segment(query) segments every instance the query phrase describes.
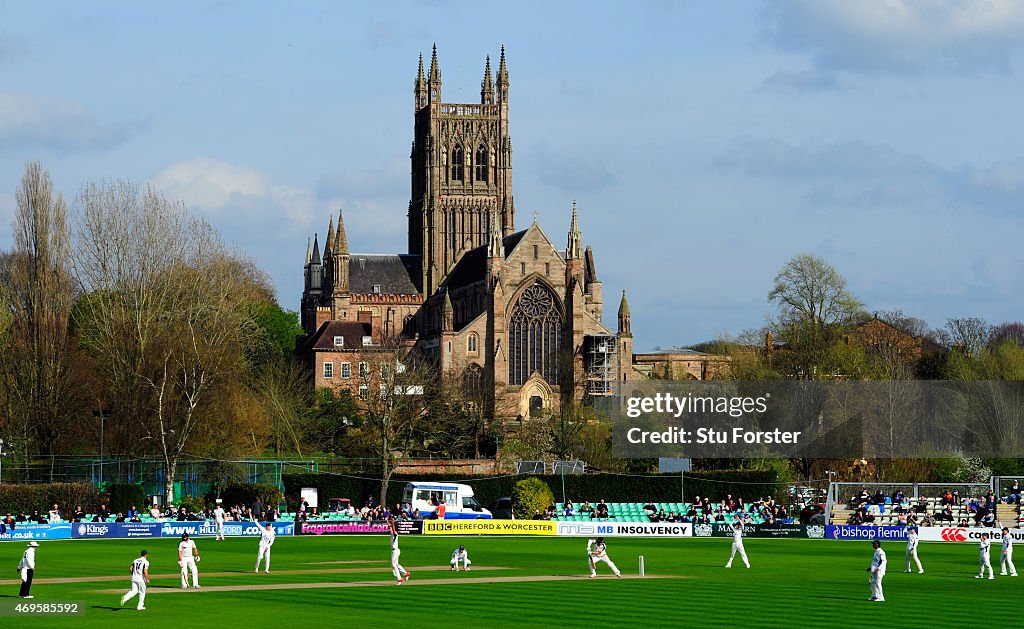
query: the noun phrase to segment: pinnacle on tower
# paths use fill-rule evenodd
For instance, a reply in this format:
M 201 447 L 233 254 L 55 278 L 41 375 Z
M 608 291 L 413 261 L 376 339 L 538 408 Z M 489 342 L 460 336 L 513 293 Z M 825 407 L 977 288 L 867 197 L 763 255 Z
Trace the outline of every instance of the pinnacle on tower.
M 327 236 L 324 247 L 325 255 L 327 251 L 332 250 L 334 242 L 335 237 L 334 233 L 334 229 L 333 216 L 329 222 L 329 228 Z
M 499 86 L 503 86 L 507 87 L 509 83 L 508 73 L 507 71 L 504 46 L 502 44 L 497 78 Z
M 490 225 L 487 257 L 490 258 L 504 257 L 505 253 L 503 242 L 502 231 L 498 214 L 496 210 L 492 210 L 490 217 Z
M 307 246 L 306 259 L 305 261 L 306 265 L 310 265 L 312 258 L 312 239 L 307 237 Z
M 419 59 L 418 70 L 416 81 L 416 88 L 425 87 L 426 82 L 424 70 L 423 56 L 421 51 L 419 55 Z
M 433 46 L 430 70 L 430 75 L 429 79 L 430 83 L 437 85 L 441 82 L 441 77 L 437 55 L 436 42 Z
M 494 92 L 489 55 L 486 57 L 484 75 L 481 85 L 481 104 L 492 104 L 494 101 Z
M 629 317 L 630 312 L 625 289 L 622 292 L 622 296 L 619 307 L 618 314 L 620 317 L 625 316 Z
M 578 218 L 575 199 L 573 202 L 570 228 L 568 234 L 568 238 L 566 252 L 566 260 L 582 258 L 582 244 L 581 246 L 582 236 L 579 227 Z
M 311 263 L 315 265 L 321 265 L 321 259 L 319 247 L 317 234 L 315 234 L 313 241 L 313 250 L 312 254 Z
M 347 240 L 347 236 L 344 228 L 342 210 L 339 208 L 338 225 L 332 249 L 336 255 L 349 255 Z
M 631 330 L 630 312 L 626 296 L 626 291 L 623 289 L 622 298 L 619 306 L 618 315 L 618 333 L 620 337 L 632 337 Z

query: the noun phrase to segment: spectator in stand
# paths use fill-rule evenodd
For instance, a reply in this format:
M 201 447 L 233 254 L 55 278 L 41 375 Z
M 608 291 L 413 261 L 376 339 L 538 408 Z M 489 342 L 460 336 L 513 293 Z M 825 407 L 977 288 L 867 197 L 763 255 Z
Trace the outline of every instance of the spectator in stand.
M 981 519 L 980 525 L 982 526 L 991 528 L 997 525 L 996 518 L 994 513 L 990 511 Z
M 916 514 L 912 513 L 907 514 L 906 520 L 908 526 L 912 525 L 916 525 L 918 520 Z
M 371 509 L 377 506 L 377 504 L 372 495 L 369 495 L 365 503 L 365 506 Z
M 925 515 L 922 521 L 921 526 L 927 527 L 931 527 L 935 526 L 935 519 L 930 515 Z
M 962 528 L 967 528 L 969 525 L 967 518 L 963 518 L 959 521 L 958 526 Z
M 46 518 L 41 515 L 38 510 L 34 510 L 32 515 L 30 519 L 30 523 L 39 524 L 46 524 L 47 522 Z
M 908 524 L 908 520 L 907 515 L 901 512 L 898 516 L 898 521 L 897 525 L 899 526 L 906 527 Z
M 58 505 L 59 504 L 54 503 L 52 508 L 49 512 L 48 517 L 49 522 L 54 523 L 59 523 L 63 521 Z
M 742 512 L 746 511 L 746 507 L 745 505 L 742 497 L 738 497 L 736 501 L 736 511 L 741 512 Z
M 862 488 L 856 498 L 854 505 L 858 506 L 869 501 L 870 496 L 866 488 Z
M 993 492 L 989 491 L 985 499 L 985 507 L 991 512 L 995 511 L 997 502 L 995 498 Z
M 150 510 L 150 516 L 153 518 L 158 520 L 162 518 L 162 514 L 158 506 L 155 503 Z
M 948 488 L 944 492 L 941 497 L 941 505 L 949 505 L 953 504 L 953 498 L 952 494 Z
M 549 519 L 556 516 L 557 510 L 554 500 L 552 500 L 549 504 L 546 509 L 545 515 L 547 516 L 546 519 Z
M 657 509 L 653 502 L 649 500 L 643 507 L 643 510 L 648 512 L 647 515 L 649 516 L 657 511 Z
M 14 531 L 16 527 L 16 522 L 14 517 L 8 512 L 4 518 L 3 517 L 3 522 L 10 531 Z
M 728 494 L 723 502 L 726 509 L 731 512 L 735 510 L 736 504 L 731 494 Z
M 935 521 L 944 521 L 953 522 L 954 520 L 950 504 L 952 503 L 947 503 L 940 512 L 935 513 Z
M 114 521 L 117 523 L 124 523 L 126 520 L 125 516 L 121 513 L 118 513 Z
M 678 519 L 674 511 L 670 511 L 665 521 L 670 523 L 674 523 L 678 522 Z
M 715 516 L 714 521 L 717 522 L 722 522 L 726 521 L 724 515 L 720 509 L 715 511 Z
M 976 525 L 980 525 L 981 520 L 991 512 L 984 506 L 979 506 L 974 516 L 974 520 Z
M 873 498 L 873 503 L 877 505 L 884 505 L 886 497 L 880 487 Z
M 131 518 L 130 517 L 130 522 L 137 523 L 142 521 L 139 513 L 137 510 Z
M 598 504 L 596 508 L 594 516 L 601 519 L 605 519 L 609 518 L 609 514 L 608 507 L 603 497 Z
M 927 499 L 922 495 L 918 500 L 918 501 L 915 507 L 915 513 L 926 513 L 928 506 Z
M 80 522 L 84 520 L 86 516 L 85 512 L 80 505 L 76 506 L 76 507 L 72 516 L 72 522 Z
M 566 517 L 571 517 L 575 515 L 574 507 L 573 503 L 571 499 L 567 499 L 563 506 L 564 509 L 563 512 Z
M 593 517 L 594 509 L 589 502 L 585 500 L 583 504 L 581 505 L 580 510 L 580 515 L 590 515 L 590 517 Z
M 111 514 L 106 505 L 102 503 L 100 509 L 98 512 L 102 517 L 101 521 L 107 521 Z
M 532 519 L 535 520 L 544 520 L 545 518 L 543 514 L 541 513 L 539 509 L 534 511 L 536 512 L 535 513 Z
M 22 511 L 19 511 L 19 512 L 15 519 L 17 523 L 24 523 L 28 521 L 28 519 Z
M 952 494 L 952 505 L 958 506 L 962 503 L 961 497 L 958 490 L 954 490 Z
M 1009 490 L 1009 494 L 1006 499 L 1006 502 L 1012 504 L 1020 504 L 1022 495 L 1021 488 L 1020 484 L 1018 480 L 1014 480 Z
M 126 517 L 130 519 L 133 518 L 139 513 L 137 508 L 133 505 L 129 509 L 126 513 Z

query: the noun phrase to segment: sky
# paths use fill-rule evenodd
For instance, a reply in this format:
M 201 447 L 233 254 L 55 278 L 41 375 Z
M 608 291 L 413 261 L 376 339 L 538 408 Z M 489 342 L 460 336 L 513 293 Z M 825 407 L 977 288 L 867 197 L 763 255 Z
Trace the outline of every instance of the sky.
M 605 323 L 614 326 L 619 293 L 628 290 L 636 350 L 688 345 L 763 326 L 773 311 L 766 299 L 775 275 L 794 254 L 816 253 L 838 268 L 870 312 L 898 309 L 940 328 L 947 318 L 977 316 L 994 323 L 1024 319 L 1024 81 L 1024 3 L 1013 0 L 782 0 L 774 2 L 464 2 L 452 0 L 375 3 L 299 2 L 35 2 L 0 0 L 0 226 L 0 248 L 10 248 L 15 189 L 27 162 L 39 160 L 71 203 L 86 182 L 119 179 L 156 186 L 208 220 L 271 276 L 283 307 L 298 309 L 307 239 L 343 208 L 351 250 L 370 253 L 405 252 L 416 59 L 437 43 L 445 102 L 478 102 L 485 55 L 508 54 L 516 228 L 527 227 L 534 214 L 555 243 L 564 243 L 573 199 L 578 205 L 584 241 L 593 247 L 606 298 Z

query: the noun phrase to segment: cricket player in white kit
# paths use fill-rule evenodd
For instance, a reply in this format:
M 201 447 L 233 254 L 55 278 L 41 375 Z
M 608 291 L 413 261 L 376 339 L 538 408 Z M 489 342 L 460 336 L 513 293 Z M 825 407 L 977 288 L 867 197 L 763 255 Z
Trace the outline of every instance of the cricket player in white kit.
M 272 523 L 267 523 L 264 529 L 261 530 L 261 539 L 259 545 L 259 552 L 254 572 L 258 573 L 261 561 L 265 558 L 265 573 L 269 574 L 270 570 L 271 552 L 271 548 L 274 543 L 276 535 Z
M 982 533 L 979 545 L 979 561 L 980 567 L 979 574 L 975 577 L 979 579 L 983 579 L 987 567 L 988 579 L 994 579 L 993 570 L 990 559 L 990 541 L 988 533 Z
M 734 522 L 733 527 L 733 539 L 730 556 L 725 568 L 731 568 L 734 557 L 738 553 L 748 570 L 750 566 L 743 544 L 742 537 L 742 524 L 739 522 Z
M 459 562 L 461 561 L 466 571 L 470 570 L 471 562 L 468 557 L 468 552 L 464 545 L 460 545 L 452 554 L 450 564 L 453 571 L 459 571 Z
M 872 544 L 874 552 L 871 565 L 867 570 L 869 573 L 869 583 L 871 591 L 870 601 L 884 602 L 884 598 L 882 582 L 886 571 L 887 559 L 884 550 L 882 550 L 880 541 L 874 540 Z
M 908 528 L 908 533 L 906 551 L 906 556 L 905 573 L 912 573 L 911 564 L 912 559 L 916 564 L 918 569 L 918 573 L 923 574 L 924 572 L 922 565 L 918 557 L 917 550 L 919 542 L 919 537 L 917 533 L 917 528 L 912 526 Z
M 214 516 L 216 531 L 216 535 L 215 540 L 225 540 L 224 531 L 224 524 L 226 517 L 226 515 L 221 503 L 221 499 L 217 499 L 217 505 L 213 512 Z
M 1018 576 L 1017 572 L 1012 560 L 1013 548 L 1013 541 L 1008 527 L 1002 527 L 1002 547 L 1000 559 L 1001 572 L 1001 576 L 1007 576 L 1007 566 L 1009 569 L 1009 575 L 1014 577 Z
M 147 586 L 149 582 L 149 570 L 148 551 L 142 550 L 139 558 L 135 559 L 130 566 L 131 582 L 131 590 L 121 598 L 121 604 L 122 606 L 138 594 L 139 599 L 137 606 L 137 610 L 141 611 L 146 609 L 144 604 Z
M 188 589 L 187 578 L 187 574 L 191 571 L 192 587 L 199 589 L 197 564 L 200 560 L 198 550 L 194 541 L 190 539 L 188 533 L 183 533 L 178 548 L 179 565 L 181 568 L 181 585 L 182 589 Z
M 590 578 L 596 578 L 596 562 L 601 561 L 606 563 L 617 577 L 622 577 L 621 573 L 614 563 L 610 559 L 607 554 L 606 544 L 603 537 L 599 537 L 595 540 L 590 538 L 587 545 L 588 563 L 590 570 Z
M 408 581 L 410 574 L 399 562 L 400 552 L 398 538 L 399 536 L 395 525 L 394 518 L 390 517 L 388 522 L 391 538 L 391 565 L 393 574 L 397 580 L 397 585 L 401 585 L 404 581 Z

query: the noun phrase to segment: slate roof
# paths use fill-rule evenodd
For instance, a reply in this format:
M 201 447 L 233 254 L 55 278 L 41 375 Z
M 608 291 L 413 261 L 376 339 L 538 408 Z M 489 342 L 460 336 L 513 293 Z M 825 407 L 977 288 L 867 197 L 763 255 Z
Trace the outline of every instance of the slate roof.
M 371 336 L 371 323 L 348 321 L 335 321 L 324 322 L 317 331 L 303 342 L 302 351 L 316 350 L 320 351 L 327 350 L 344 351 L 363 348 L 362 342 L 363 336 Z M 341 336 L 344 340 L 341 347 L 335 346 L 334 341 L 335 336 Z
M 447 288 L 452 290 L 484 280 L 486 275 L 487 245 L 482 245 L 466 252 L 446 278 L 444 283 Z M 503 238 L 503 245 L 506 258 L 510 255 L 528 230 L 521 230 Z
M 421 275 L 421 256 L 398 254 L 350 254 L 349 265 L 349 284 L 351 293 L 368 294 L 374 293 L 374 286 L 378 284 L 380 294 L 391 295 L 412 295 L 420 293 Z

